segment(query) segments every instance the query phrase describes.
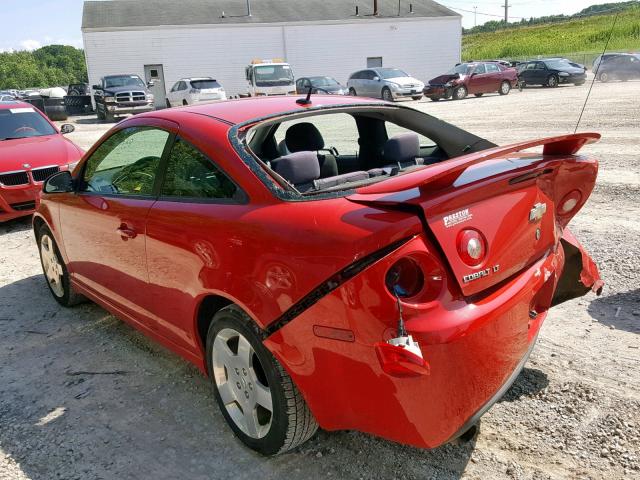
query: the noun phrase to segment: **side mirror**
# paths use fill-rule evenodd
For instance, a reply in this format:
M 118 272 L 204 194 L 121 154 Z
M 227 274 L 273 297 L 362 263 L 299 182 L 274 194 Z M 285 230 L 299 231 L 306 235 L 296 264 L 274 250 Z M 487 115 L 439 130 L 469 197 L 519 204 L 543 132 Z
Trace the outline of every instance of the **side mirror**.
M 66 193 L 73 192 L 73 179 L 71 173 L 68 171 L 62 171 L 55 174 L 48 178 L 44 184 L 43 191 L 47 194 Z
M 374 76 L 373 79 L 373 81 L 378 81 L 378 82 L 380 81 L 380 77 L 376 76 Z
M 61 133 L 64 135 L 71 133 L 75 131 L 75 126 L 71 124 L 63 124 L 60 129 Z

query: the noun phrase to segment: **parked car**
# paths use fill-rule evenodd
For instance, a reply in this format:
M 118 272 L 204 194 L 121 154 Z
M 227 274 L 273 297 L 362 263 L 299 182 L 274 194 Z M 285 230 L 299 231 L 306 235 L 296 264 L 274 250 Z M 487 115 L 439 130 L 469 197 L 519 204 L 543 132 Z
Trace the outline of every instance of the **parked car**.
M 566 226 L 587 201 L 596 181 L 597 160 L 577 153 L 583 145 L 601 138 L 596 133 L 559 136 L 501 147 L 422 112 L 381 101 L 326 95 L 235 100 L 164 110 L 123 120 L 93 146 L 72 174 L 64 171 L 46 181 L 41 205 L 33 222 L 46 280 L 54 299 L 66 307 L 88 297 L 178 353 L 210 377 L 216 400 L 232 431 L 248 446 L 264 454 L 282 453 L 306 441 L 320 426 L 327 430 L 358 430 L 417 447 L 433 448 L 472 430 L 479 417 L 506 392 L 526 362 L 550 306 L 603 287 L 596 266 Z M 280 157 L 276 145 L 283 137 L 292 153 Z
M 524 85 L 541 85 L 549 87 L 556 87 L 561 84 L 573 84 L 577 86 L 585 84 L 586 79 L 586 75 L 584 67 L 580 68 L 572 65 L 567 60 L 561 59 L 544 59 L 526 62 L 519 66 L 520 78 Z
M 501 95 L 507 95 L 513 87 L 517 86 L 517 71 L 513 68 L 494 62 L 474 62 L 459 64 L 445 74 L 431 79 L 424 89 L 424 95 L 434 101 L 451 98 L 458 100 L 466 98 L 469 93 L 479 97 L 486 93 L 497 92 Z
M 0 94 L 0 102 L 11 102 L 16 100 L 16 99 L 13 95 L 7 94 Z
M 314 76 L 310 77 L 305 77 L 299 78 L 296 82 L 296 89 L 298 94 L 307 94 L 311 87 L 311 94 L 328 94 L 347 95 L 349 92 L 348 88 L 344 86 L 332 77 L 324 76 Z
M 615 57 L 622 54 L 623 53 L 617 53 L 613 52 L 611 53 L 607 53 L 599 55 L 594 59 L 592 66 L 592 71 L 596 74 L 600 64 L 602 61 L 606 61 L 607 59 Z
M 96 111 L 98 119 L 110 122 L 114 120 L 116 115 L 133 114 L 147 112 L 155 110 L 154 101 L 154 96 L 149 89 L 153 84 L 152 82 L 146 83 L 137 75 L 131 74 L 125 74 L 121 75 L 113 75 L 102 77 L 99 84 L 93 85 L 94 95 L 94 99 L 96 106 Z
M 166 103 L 169 108 L 182 105 L 189 105 L 205 101 L 226 100 L 226 92 L 220 83 L 216 80 L 210 77 L 195 77 L 193 78 L 184 78 L 180 80 L 175 84 L 167 95 Z
M 83 153 L 81 149 L 62 135 L 74 131 L 73 125 L 63 125 L 60 130 L 40 111 L 29 104 L 18 101 L 0 103 L 0 223 L 19 217 L 31 215 L 38 204 L 42 183 L 52 175 L 62 170 L 72 169 L 81 157 Z
M 625 81 L 640 78 L 640 54 L 616 54 L 618 55 L 609 56 L 598 62 L 597 72 L 594 68 L 595 76 L 599 81 L 606 82 L 617 80 Z
M 387 101 L 393 101 L 400 98 L 411 98 L 414 100 L 418 100 L 422 98 L 422 91 L 424 87 L 424 83 L 412 77 L 403 70 L 395 68 L 371 68 L 353 73 L 348 80 L 347 85 L 350 95 L 355 96 L 362 96 L 374 98 L 381 98 Z

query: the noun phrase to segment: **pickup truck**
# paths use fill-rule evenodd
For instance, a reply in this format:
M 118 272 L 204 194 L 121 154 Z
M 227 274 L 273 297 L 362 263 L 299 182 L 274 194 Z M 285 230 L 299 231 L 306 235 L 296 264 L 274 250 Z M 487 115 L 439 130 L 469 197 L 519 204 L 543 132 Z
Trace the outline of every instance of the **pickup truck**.
M 109 121 L 114 121 L 116 115 L 133 114 L 151 111 L 155 110 L 154 103 L 154 95 L 148 90 L 153 84 L 152 82 L 146 83 L 137 75 L 133 74 L 124 74 L 122 75 L 113 75 L 102 77 L 99 84 L 93 85 L 94 97 L 98 119 Z

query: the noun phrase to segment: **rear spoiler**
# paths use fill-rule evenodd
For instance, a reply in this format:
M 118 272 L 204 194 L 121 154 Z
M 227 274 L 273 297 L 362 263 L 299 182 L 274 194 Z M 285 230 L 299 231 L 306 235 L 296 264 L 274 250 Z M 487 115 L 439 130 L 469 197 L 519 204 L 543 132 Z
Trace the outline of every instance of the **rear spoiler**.
M 584 145 L 597 142 L 602 136 L 597 133 L 582 133 L 565 135 L 517 143 L 505 146 L 492 148 L 454 158 L 408 174 L 396 177 L 368 186 L 356 189 L 357 194 L 371 195 L 380 194 L 387 194 L 422 187 L 428 184 L 430 189 L 441 189 L 449 186 L 469 167 L 478 163 L 536 147 L 543 146 L 543 155 L 555 156 L 560 155 L 575 155 Z M 352 196 L 353 201 L 358 197 Z

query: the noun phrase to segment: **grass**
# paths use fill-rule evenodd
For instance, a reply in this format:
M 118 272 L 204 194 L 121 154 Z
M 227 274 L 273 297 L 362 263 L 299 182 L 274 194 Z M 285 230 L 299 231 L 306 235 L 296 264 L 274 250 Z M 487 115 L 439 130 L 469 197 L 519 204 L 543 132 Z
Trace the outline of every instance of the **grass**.
M 550 24 L 500 30 L 492 32 L 463 35 L 462 56 L 464 60 L 481 59 L 515 59 L 540 55 L 551 55 L 568 52 L 601 53 L 604 48 L 616 14 L 610 13 Z M 640 50 L 640 6 L 632 6 L 620 12 L 607 51 L 627 51 Z

